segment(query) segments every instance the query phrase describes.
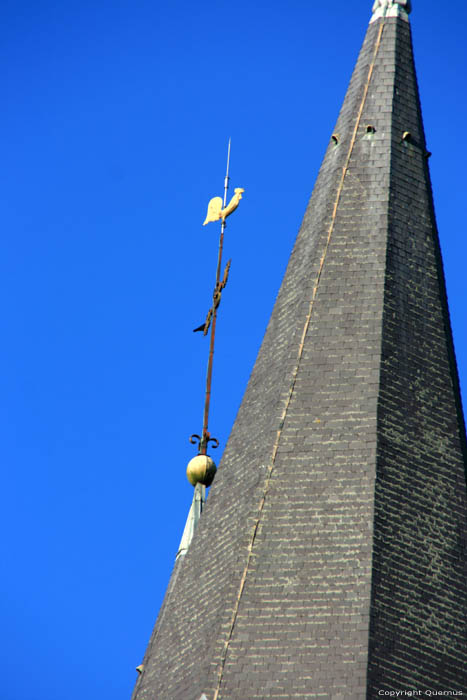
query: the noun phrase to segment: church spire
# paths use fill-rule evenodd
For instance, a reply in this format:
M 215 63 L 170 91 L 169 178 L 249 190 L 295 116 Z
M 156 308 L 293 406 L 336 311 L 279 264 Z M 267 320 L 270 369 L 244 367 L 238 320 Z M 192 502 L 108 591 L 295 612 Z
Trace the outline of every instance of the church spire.
M 199 525 L 159 619 L 133 699 L 208 700 L 258 700 L 286 698 L 374 699 L 390 691 L 467 691 L 467 512 L 465 431 L 434 210 L 408 18 L 409 2 L 377 2 L 334 132 L 328 147 L 254 368 Z

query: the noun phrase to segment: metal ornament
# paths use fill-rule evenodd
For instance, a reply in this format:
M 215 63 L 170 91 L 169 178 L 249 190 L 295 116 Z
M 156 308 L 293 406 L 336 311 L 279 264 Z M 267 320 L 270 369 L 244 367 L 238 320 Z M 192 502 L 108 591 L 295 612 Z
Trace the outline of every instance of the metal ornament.
M 371 22 L 373 22 L 380 18 L 389 17 L 400 17 L 403 19 L 408 20 L 408 14 L 412 11 L 411 0 L 375 0 L 372 10 L 373 14 Z
M 203 225 L 220 220 L 221 224 L 215 285 L 213 293 L 213 303 L 203 324 L 194 329 L 194 333 L 202 330 L 205 337 L 211 331 L 209 355 L 207 370 L 202 436 L 195 434 L 190 437 L 191 444 L 198 442 L 198 454 L 206 455 L 209 442 L 213 443 L 212 447 L 217 448 L 219 444 L 218 440 L 210 435 L 208 428 L 209 413 L 211 393 L 213 361 L 215 344 L 215 334 L 218 308 L 220 304 L 222 293 L 227 283 L 230 268 L 231 260 L 227 262 L 222 279 L 221 274 L 224 235 L 226 224 L 226 218 L 232 214 L 237 208 L 244 192 L 244 188 L 235 188 L 235 193 L 227 206 L 227 193 L 229 185 L 229 174 L 231 143 L 229 138 L 226 174 L 224 182 L 224 197 L 213 197 L 209 202 L 207 215 Z
M 244 190 L 243 188 L 235 188 L 235 193 L 227 207 L 225 205 L 225 197 L 224 199 L 224 203 L 221 197 L 215 197 L 211 199 L 208 205 L 208 210 L 206 218 L 203 224 L 203 226 L 211 222 L 214 222 L 222 219 L 224 221 L 229 215 L 235 211 L 242 197 Z

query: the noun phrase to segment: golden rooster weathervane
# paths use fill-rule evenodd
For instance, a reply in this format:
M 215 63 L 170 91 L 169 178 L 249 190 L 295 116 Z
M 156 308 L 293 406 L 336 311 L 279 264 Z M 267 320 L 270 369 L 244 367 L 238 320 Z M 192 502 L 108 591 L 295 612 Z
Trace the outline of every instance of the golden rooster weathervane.
M 235 193 L 227 207 L 225 205 L 225 196 L 223 201 L 221 197 L 215 197 L 211 199 L 208 205 L 208 210 L 206 218 L 203 225 L 220 220 L 224 220 L 237 208 L 242 196 L 244 189 L 242 188 L 235 188 Z
M 217 312 L 221 299 L 222 291 L 226 287 L 231 261 L 227 262 L 222 279 L 221 274 L 224 235 L 226 224 L 226 218 L 236 210 L 244 192 L 244 188 L 235 188 L 235 193 L 227 206 L 227 193 L 229 185 L 229 175 L 231 143 L 229 138 L 226 175 L 224 182 L 224 197 L 214 197 L 209 202 L 207 215 L 203 225 L 220 220 L 221 224 L 215 285 L 213 295 L 213 303 L 207 314 L 205 322 L 193 331 L 202 331 L 205 337 L 211 328 L 209 356 L 207 370 L 205 399 L 202 434 L 190 436 L 190 442 L 195 445 L 198 441 L 198 457 L 191 460 L 187 474 L 190 481 L 195 486 L 197 482 L 209 487 L 212 482 L 216 468 L 211 458 L 207 456 L 208 443 L 212 442 L 214 448 L 218 447 L 219 443 L 217 439 L 210 436 L 208 425 L 211 390 Z M 205 457 L 201 461 L 200 457 Z

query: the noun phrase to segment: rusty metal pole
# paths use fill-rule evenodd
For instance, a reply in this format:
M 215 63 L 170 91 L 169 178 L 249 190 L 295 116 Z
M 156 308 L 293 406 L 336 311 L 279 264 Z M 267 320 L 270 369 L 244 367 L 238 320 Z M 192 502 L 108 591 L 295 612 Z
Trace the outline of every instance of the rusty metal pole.
M 224 219 L 222 219 L 218 253 L 218 260 L 216 274 L 216 280 L 213 298 L 213 313 L 211 327 L 210 346 L 207 370 L 206 387 L 204 412 L 203 423 L 202 438 L 199 445 L 199 454 L 206 454 L 209 439 L 208 424 L 211 393 L 213 361 L 214 355 L 217 308 L 215 300 L 216 295 L 219 291 L 223 249 L 224 235 L 226 225 Z M 227 199 L 227 194 L 229 183 L 229 171 L 230 159 L 231 141 L 229 138 L 228 150 L 226 174 L 224 182 L 224 193 L 223 206 L 225 210 Z

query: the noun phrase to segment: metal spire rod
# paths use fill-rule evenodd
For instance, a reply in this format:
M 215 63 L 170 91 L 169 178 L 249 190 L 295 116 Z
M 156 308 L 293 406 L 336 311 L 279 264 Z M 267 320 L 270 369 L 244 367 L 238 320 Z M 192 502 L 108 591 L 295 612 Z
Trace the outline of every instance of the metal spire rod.
M 208 426 L 212 380 L 212 374 L 215 344 L 215 336 L 218 304 L 216 304 L 216 295 L 220 293 L 220 280 L 225 228 L 226 226 L 225 219 L 222 219 L 218 251 L 218 257 L 214 295 L 214 300 L 211 326 L 210 345 L 206 381 L 205 403 L 204 410 L 202 436 L 200 444 L 200 454 L 206 454 L 208 444 L 210 436 L 208 430 Z M 224 188 L 223 207 L 226 207 L 228 187 L 229 187 L 229 175 L 231 144 L 231 138 L 229 138 L 227 159 L 226 174 L 224 182 Z
M 205 323 L 194 331 L 204 331 L 205 336 L 211 328 L 209 354 L 208 359 L 202 433 L 201 436 L 192 435 L 190 440 L 194 445 L 196 438 L 199 442 L 199 455 L 207 455 L 208 442 L 213 442 L 215 448 L 219 444 L 217 439 L 210 436 L 208 429 L 212 381 L 212 374 L 215 344 L 215 338 L 217 318 L 217 311 L 220 303 L 222 291 L 226 285 L 230 266 L 230 259 L 227 263 L 222 280 L 221 273 L 224 238 L 224 234 L 226 226 L 226 218 L 236 209 L 244 191 L 242 188 L 236 188 L 234 197 L 227 206 L 227 194 L 229 186 L 229 177 L 231 146 L 231 139 L 229 139 L 228 147 L 226 173 L 224 181 L 224 198 L 216 197 L 211 200 L 208 207 L 208 214 L 204 223 L 221 220 L 221 226 L 219 242 L 215 285 L 213 295 L 213 304 L 208 313 Z

